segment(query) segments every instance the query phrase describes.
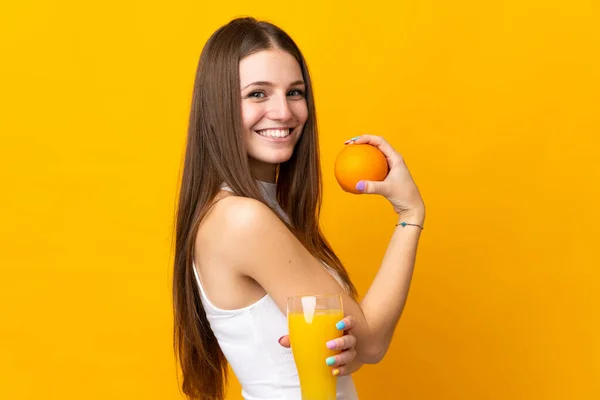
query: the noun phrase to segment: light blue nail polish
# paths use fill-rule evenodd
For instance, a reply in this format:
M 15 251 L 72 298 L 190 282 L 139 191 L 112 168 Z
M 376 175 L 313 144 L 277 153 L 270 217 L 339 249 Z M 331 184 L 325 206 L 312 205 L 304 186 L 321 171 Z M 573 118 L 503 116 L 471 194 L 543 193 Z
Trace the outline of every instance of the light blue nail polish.
M 326 359 L 326 363 L 328 366 L 332 366 L 335 362 L 335 357 L 331 356 Z
M 346 326 L 344 321 L 338 321 L 340 322 L 336 323 L 336 327 L 338 330 L 342 330 L 345 329 L 345 325 Z
M 350 141 L 352 141 L 356 140 L 360 138 L 360 136 L 357 136 L 350 139 Z

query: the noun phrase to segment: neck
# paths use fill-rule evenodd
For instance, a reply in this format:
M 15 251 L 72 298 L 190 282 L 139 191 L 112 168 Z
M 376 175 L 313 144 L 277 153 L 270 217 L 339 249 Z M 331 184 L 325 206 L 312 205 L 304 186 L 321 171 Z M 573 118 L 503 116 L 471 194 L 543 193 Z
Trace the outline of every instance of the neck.
M 257 180 L 269 183 L 276 183 L 277 164 L 271 164 L 265 163 L 249 158 L 249 163 L 252 174 Z

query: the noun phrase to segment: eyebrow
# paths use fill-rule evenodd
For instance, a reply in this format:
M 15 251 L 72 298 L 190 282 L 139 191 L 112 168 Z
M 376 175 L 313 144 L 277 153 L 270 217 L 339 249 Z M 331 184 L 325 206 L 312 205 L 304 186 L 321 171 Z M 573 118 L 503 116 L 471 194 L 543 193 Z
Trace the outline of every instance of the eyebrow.
M 249 84 L 242 88 L 242 90 L 254 85 L 255 86 L 273 86 L 273 84 L 272 82 L 264 81 L 257 81 Z M 290 86 L 303 85 L 306 83 L 302 80 L 298 80 L 291 83 Z

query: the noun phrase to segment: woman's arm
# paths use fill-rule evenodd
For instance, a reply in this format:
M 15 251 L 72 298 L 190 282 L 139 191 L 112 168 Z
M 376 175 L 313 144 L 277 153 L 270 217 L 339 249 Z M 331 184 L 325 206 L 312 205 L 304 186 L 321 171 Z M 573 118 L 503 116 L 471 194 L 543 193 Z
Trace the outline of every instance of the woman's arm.
M 388 349 L 396 325 L 403 310 L 410 284 L 421 229 L 415 226 L 397 227 L 392 237 L 380 268 L 371 286 L 360 305 L 350 298 L 337 282 L 267 207 L 256 200 L 232 196 L 217 202 L 210 218 L 214 224 L 211 229 L 215 234 L 214 243 L 220 262 L 257 281 L 274 300 L 285 315 L 287 298 L 291 296 L 314 294 L 342 294 L 345 315 L 354 317 L 352 332 L 357 339 L 356 349 L 358 362 L 367 363 L 379 362 Z M 422 225 L 424 218 L 424 207 L 417 190 L 400 156 L 381 138 L 368 136 L 360 138 L 378 146 L 384 153 L 390 165 L 390 172 L 384 182 L 367 182 L 365 192 L 383 194 L 391 201 L 395 210 L 400 211 L 401 221 Z
M 383 182 L 364 182 L 363 193 L 383 195 L 391 202 L 395 212 L 399 214 L 398 224 L 404 222 L 408 225 L 397 225 L 390 241 L 378 272 L 367 293 L 360 304 L 361 309 L 368 320 L 371 331 L 371 337 L 377 345 L 369 352 L 370 356 L 368 362 L 381 360 L 389 347 L 395 328 L 404 308 L 410 287 L 417 251 L 418 244 L 425 217 L 425 208 L 419 192 L 402 158 L 386 141 L 379 137 L 369 135 L 365 135 L 349 142 L 356 144 L 370 144 L 379 148 L 386 157 L 391 171 Z M 358 340 L 357 347 L 361 346 L 361 340 Z
M 370 338 L 373 342 L 373 346 L 367 351 L 368 358 L 363 361 L 369 363 L 381 361 L 389 346 L 397 323 L 402 313 L 409 291 L 420 233 L 420 228 L 411 226 L 402 227 L 397 226 L 392 236 L 380 268 L 374 280 L 360 304 L 361 308 L 370 328 Z M 416 216 L 410 220 L 422 226 L 423 218 Z M 356 348 L 359 355 L 358 349 L 363 345 L 362 338 L 358 338 Z M 355 329 L 353 333 L 358 337 Z M 364 360 L 359 356 L 359 360 Z M 401 220 L 409 222 L 405 219 Z

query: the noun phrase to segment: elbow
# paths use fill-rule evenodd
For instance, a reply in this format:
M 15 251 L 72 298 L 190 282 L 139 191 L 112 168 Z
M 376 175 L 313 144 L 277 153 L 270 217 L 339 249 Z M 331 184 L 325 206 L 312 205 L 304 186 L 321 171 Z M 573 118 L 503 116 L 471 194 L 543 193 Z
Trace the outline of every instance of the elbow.
M 387 346 L 380 344 L 373 343 L 369 346 L 363 349 L 360 359 L 360 361 L 366 364 L 376 364 L 380 362 L 383 358 L 387 352 Z

